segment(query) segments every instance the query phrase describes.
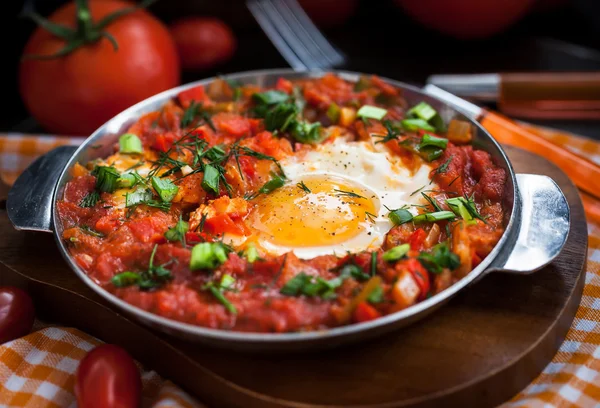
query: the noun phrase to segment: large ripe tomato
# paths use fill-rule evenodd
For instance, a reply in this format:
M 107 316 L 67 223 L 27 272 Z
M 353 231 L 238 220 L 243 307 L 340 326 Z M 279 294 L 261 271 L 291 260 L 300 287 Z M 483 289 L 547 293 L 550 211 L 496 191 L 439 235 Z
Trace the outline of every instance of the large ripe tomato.
M 63 57 L 48 59 L 23 59 L 19 72 L 20 90 L 23 101 L 32 115 L 47 131 L 68 135 L 88 135 L 113 116 L 128 107 L 152 95 L 178 85 L 180 74 L 176 49 L 168 30 L 161 22 L 144 10 L 139 9 L 115 20 L 103 30 L 114 37 L 119 47 L 116 51 L 106 36 L 82 45 Z M 51 55 L 62 49 L 67 42 L 39 27 L 28 41 L 24 50 L 25 55 Z M 107 15 L 134 5 L 120 0 L 90 0 L 89 5 L 92 21 L 96 23 Z M 50 21 L 68 27 L 76 27 L 76 6 L 69 2 L 49 17 Z
M 141 392 L 141 380 L 139 371 L 133 360 L 126 351 L 118 346 L 110 344 L 103 344 L 90 351 L 81 362 L 76 373 L 75 393 L 79 407 L 92 408 L 136 408 L 140 406 Z
M 233 55 L 236 49 L 237 43 L 233 32 L 224 22 L 216 18 L 192 17 L 188 17 L 173 22 L 170 26 L 171 33 L 175 41 L 183 69 L 188 70 L 200 70 L 212 68 L 229 60 Z
M 35 316 L 35 312 L 32 300 L 28 294 L 19 288 L 13 287 L 0 287 L 0 344 L 23 336 L 29 333 L 34 322 Z
M 408 15 L 427 27 L 459 39 L 472 39 L 489 37 L 502 31 L 525 15 L 530 9 L 535 0 L 395 0 L 396 4 L 403 8 Z

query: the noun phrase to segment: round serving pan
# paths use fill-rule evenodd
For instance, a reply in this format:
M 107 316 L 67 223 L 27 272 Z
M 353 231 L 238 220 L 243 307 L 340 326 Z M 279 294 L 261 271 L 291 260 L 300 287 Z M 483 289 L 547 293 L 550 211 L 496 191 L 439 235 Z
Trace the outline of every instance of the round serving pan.
M 84 163 L 96 158 L 109 156 L 120 134 L 142 114 L 157 110 L 167 101 L 183 90 L 211 82 L 216 78 L 209 78 L 166 91 L 140 102 L 111 119 L 91 135 L 79 148 L 61 147 L 50 152 L 33 163 L 18 179 L 8 195 L 7 206 L 8 216 L 16 229 L 53 232 L 60 251 L 71 268 L 91 289 L 129 316 L 153 328 L 181 338 L 230 349 L 271 351 L 282 350 L 304 350 L 327 347 L 363 340 L 403 327 L 433 312 L 458 293 L 492 271 L 519 273 L 531 273 L 550 263 L 562 249 L 569 231 L 569 208 L 564 195 L 553 180 L 545 176 L 515 173 L 503 150 L 485 129 L 455 108 L 415 87 L 389 79 L 384 80 L 403 90 L 403 97 L 412 105 L 424 100 L 436 109 L 447 123 L 452 118 L 470 121 L 476 130 L 473 145 L 490 153 L 496 164 L 505 169 L 508 175 L 505 191 L 506 230 L 494 249 L 471 273 L 446 290 L 416 305 L 373 321 L 320 331 L 300 333 L 243 333 L 205 328 L 164 318 L 133 306 L 106 291 L 90 279 L 84 271 L 78 267 L 69 254 L 61 237 L 62 231 L 55 204 L 70 177 L 70 170 L 76 162 Z M 237 73 L 224 78 L 269 87 L 280 77 L 291 79 L 322 76 L 325 72 L 299 72 L 287 69 Z M 350 81 L 356 81 L 361 73 L 333 72 Z

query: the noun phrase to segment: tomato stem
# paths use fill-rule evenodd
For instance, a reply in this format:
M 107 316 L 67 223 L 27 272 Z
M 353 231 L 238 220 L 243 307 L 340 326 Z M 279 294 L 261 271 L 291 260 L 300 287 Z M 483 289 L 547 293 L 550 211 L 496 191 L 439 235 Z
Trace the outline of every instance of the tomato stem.
M 116 39 L 108 32 L 103 30 L 116 20 L 126 15 L 149 6 L 157 0 L 144 0 L 134 6 L 124 8 L 106 16 L 95 25 L 90 11 L 88 0 L 74 0 L 76 8 L 76 29 L 54 23 L 34 12 L 23 15 L 30 18 L 42 28 L 59 38 L 65 41 L 65 46 L 55 53 L 48 55 L 24 55 L 22 59 L 51 59 L 65 56 L 83 46 L 94 43 L 104 38 L 110 42 L 116 52 L 119 48 Z

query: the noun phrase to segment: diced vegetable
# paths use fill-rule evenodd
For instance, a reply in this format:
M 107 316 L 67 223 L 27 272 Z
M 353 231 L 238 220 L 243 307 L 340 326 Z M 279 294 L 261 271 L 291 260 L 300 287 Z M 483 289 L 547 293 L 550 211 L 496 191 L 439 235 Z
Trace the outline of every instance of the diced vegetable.
M 127 271 L 115 275 L 111 278 L 111 282 L 114 286 L 119 287 L 125 287 L 137 284 L 140 280 L 141 276 L 137 273 Z
M 331 103 L 327 111 L 327 115 L 333 124 L 337 124 L 340 118 L 341 110 L 339 106 L 335 103 Z
M 433 273 L 440 274 L 445 267 L 451 270 L 456 269 L 460 264 L 460 260 L 458 256 L 450 250 L 446 243 L 440 243 L 432 248 L 431 252 L 421 252 L 418 257 L 418 259 L 424 267 Z
M 385 261 L 390 262 L 394 262 L 399 260 L 405 256 L 408 252 L 411 249 L 410 244 L 404 244 L 397 246 L 385 252 L 382 257 Z
M 96 166 L 91 174 L 96 177 L 96 189 L 102 192 L 106 192 L 111 193 L 117 188 L 117 182 L 120 176 L 120 174 L 114 167 L 110 166 Z
M 428 122 L 436 115 L 437 115 L 437 111 L 435 109 L 425 102 L 421 102 L 416 105 L 407 112 L 408 115 L 413 115 L 419 118 Z
M 429 146 L 436 147 L 441 149 L 445 149 L 446 148 L 448 143 L 448 139 L 439 137 L 432 135 L 426 133 L 426 134 L 423 135 L 421 143 L 419 144 L 419 148 L 421 149 Z
M 227 259 L 227 249 L 222 243 L 214 242 L 211 243 L 207 242 L 196 244 L 192 249 L 190 261 L 190 270 L 205 269 L 214 269 L 224 263 Z
M 323 139 L 322 125 L 318 122 L 313 123 L 296 121 L 291 125 L 290 130 L 291 134 L 294 139 L 299 142 L 309 144 L 315 144 L 321 142 Z
M 384 301 L 384 296 L 383 287 L 381 286 L 377 286 L 371 293 L 368 297 L 367 300 L 368 302 L 373 304 L 380 303 Z
M 204 166 L 204 174 L 203 179 L 201 185 L 204 190 L 210 193 L 217 194 L 219 193 L 219 171 L 213 166 L 208 164 Z
M 119 141 L 119 149 L 121 153 L 139 154 L 143 153 L 143 148 L 141 139 L 136 135 L 131 133 L 127 133 L 120 136 Z
M 152 185 L 155 190 L 163 202 L 171 202 L 176 195 L 179 189 L 171 180 L 167 179 L 162 179 L 158 177 L 153 176 L 151 180 Z
M 223 289 L 228 289 L 232 287 L 235 282 L 236 281 L 234 277 L 228 274 L 224 274 L 221 279 L 220 283 L 220 287 Z
M 356 110 L 352 108 L 346 107 L 342 107 L 340 111 L 339 124 L 346 127 L 350 126 L 356 119 Z
M 406 209 L 395 209 L 397 210 L 392 210 L 388 215 L 389 219 L 391 220 L 394 225 L 400 225 L 410 221 L 413 219 L 413 214 L 409 211 Z
M 387 110 L 379 107 L 368 105 L 364 105 L 358 110 L 357 115 L 358 117 L 370 119 L 381 120 L 384 118 L 387 113 Z
M 400 121 L 401 126 L 408 131 L 416 131 L 420 129 L 427 131 L 435 132 L 437 130 L 423 119 L 417 119 L 405 119 Z
M 260 257 L 258 251 L 256 247 L 253 243 L 250 243 L 247 247 L 244 252 L 244 254 L 249 263 L 253 263 L 259 259 Z
M 165 234 L 165 238 L 170 241 L 180 241 L 185 242 L 185 234 L 189 231 L 189 226 L 188 222 L 186 222 L 180 219 L 173 228 L 170 228 Z
M 381 285 L 382 281 L 380 276 L 377 275 L 370 278 L 365 284 L 362 289 L 344 308 L 337 316 L 339 324 L 343 324 L 349 322 L 356 308 L 360 303 L 365 301 L 374 290 Z
M 354 320 L 359 323 L 374 320 L 382 315 L 372 306 L 365 301 L 364 302 L 359 303 L 356 308 L 354 312 Z
M 473 137 L 473 128 L 470 122 L 453 119 L 449 123 L 448 127 L 447 136 L 449 141 L 455 144 L 467 144 L 471 142 Z
M 416 303 L 418 297 L 421 291 L 417 283 L 411 273 L 408 270 L 402 269 L 398 275 L 397 279 L 392 288 L 392 297 L 397 304 L 403 308 L 410 306 Z
M 451 211 L 439 211 L 437 212 L 427 213 L 416 215 L 418 216 L 413 217 L 413 222 L 417 224 L 424 222 L 434 222 L 444 220 L 449 220 L 455 218 L 455 214 Z
M 426 237 L 426 233 L 422 228 L 418 228 L 413 232 L 409 238 L 409 242 L 411 250 L 420 250 Z M 434 224 L 435 227 L 438 224 Z

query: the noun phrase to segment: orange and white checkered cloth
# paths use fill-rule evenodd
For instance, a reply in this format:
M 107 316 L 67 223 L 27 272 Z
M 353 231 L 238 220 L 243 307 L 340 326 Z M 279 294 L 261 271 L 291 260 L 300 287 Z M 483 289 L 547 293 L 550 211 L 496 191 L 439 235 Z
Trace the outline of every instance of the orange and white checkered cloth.
M 582 301 L 567 337 L 552 361 L 534 381 L 511 400 L 503 404 L 501 408 L 529 407 L 533 408 L 562 407 L 600 407 L 600 224 L 588 223 L 589 245 L 586 281 Z M 0 405 L 36 407 L 75 406 L 75 398 L 73 393 L 74 373 L 79 362 L 88 351 L 100 341 L 75 329 L 48 327 L 22 338 L 0 346 Z M 10 186 L 21 171 L 38 156 L 59 145 L 81 143 L 83 138 L 63 138 L 41 135 L 30 137 L 13 134 L 0 135 L 0 178 Z M 159 407 L 174 406 L 192 407 L 200 405 L 171 383 L 161 380 L 157 374 L 151 371 L 144 371 L 142 375 L 144 387 L 145 406 Z M 542 128 L 530 127 L 535 132 L 600 164 L 600 143 L 586 138 Z

